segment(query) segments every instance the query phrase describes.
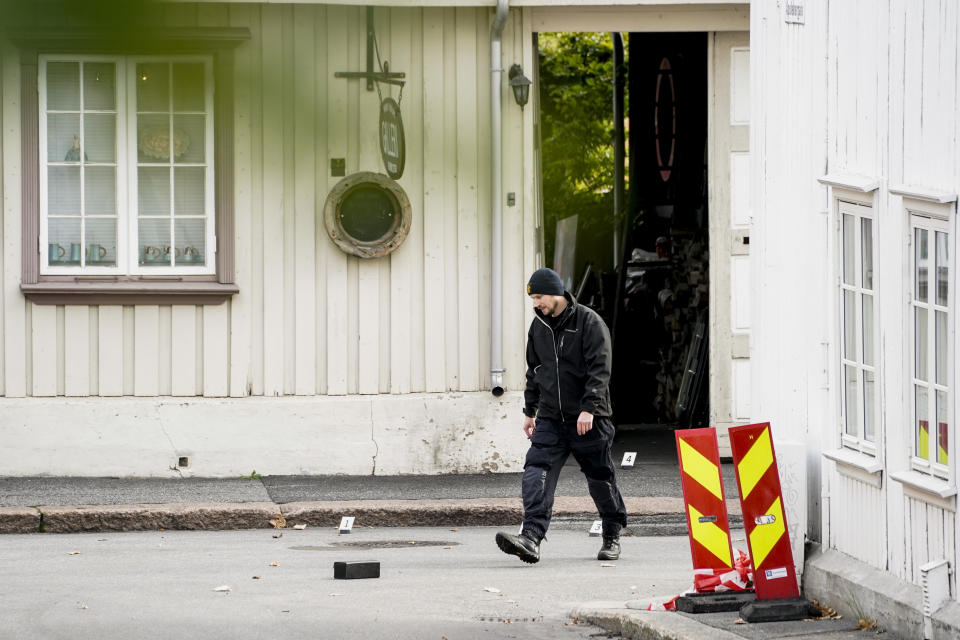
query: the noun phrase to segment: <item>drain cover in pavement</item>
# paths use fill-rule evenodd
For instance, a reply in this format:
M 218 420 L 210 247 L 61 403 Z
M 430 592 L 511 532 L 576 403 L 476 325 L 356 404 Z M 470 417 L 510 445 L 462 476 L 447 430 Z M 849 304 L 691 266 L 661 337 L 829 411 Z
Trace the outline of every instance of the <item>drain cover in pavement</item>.
M 384 540 L 380 541 L 339 541 L 323 546 L 294 546 L 290 548 L 296 550 L 319 551 L 330 550 L 342 548 L 357 549 L 383 549 L 392 548 L 441 547 L 458 546 L 458 542 L 424 540 Z

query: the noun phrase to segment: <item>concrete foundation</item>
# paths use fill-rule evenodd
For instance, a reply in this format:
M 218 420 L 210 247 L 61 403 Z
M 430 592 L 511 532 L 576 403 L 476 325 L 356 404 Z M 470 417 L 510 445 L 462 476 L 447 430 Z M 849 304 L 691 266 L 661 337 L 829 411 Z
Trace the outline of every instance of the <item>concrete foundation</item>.
M 3 476 L 234 477 L 255 473 L 266 475 L 374 475 L 519 472 L 528 443 L 521 430 L 522 393 L 512 392 L 495 399 L 489 392 L 464 393 L 261 398 L 34 398 L 0 399 L 0 440 L 4 447 Z
M 814 599 L 835 609 L 847 619 L 856 623 L 859 617 L 875 619 L 878 627 L 891 637 L 924 640 L 921 588 L 834 550 L 823 550 L 817 545 L 809 543 L 803 583 L 804 598 Z M 946 640 L 960 637 L 960 604 L 952 600 L 931 615 L 932 640 Z

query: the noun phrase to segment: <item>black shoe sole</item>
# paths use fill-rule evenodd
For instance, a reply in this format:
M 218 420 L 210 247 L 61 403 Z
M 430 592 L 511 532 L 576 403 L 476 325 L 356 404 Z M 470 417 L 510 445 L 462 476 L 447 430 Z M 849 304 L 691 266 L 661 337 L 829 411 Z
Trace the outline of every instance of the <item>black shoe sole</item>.
M 619 554 L 615 555 L 617 556 L 607 557 L 606 557 L 598 555 L 597 560 L 602 561 L 614 561 L 619 560 Z
M 524 563 L 533 564 L 539 562 L 539 556 L 535 556 L 529 553 L 529 551 L 511 541 L 502 533 L 496 534 L 496 542 L 501 551 L 509 555 L 517 555 Z

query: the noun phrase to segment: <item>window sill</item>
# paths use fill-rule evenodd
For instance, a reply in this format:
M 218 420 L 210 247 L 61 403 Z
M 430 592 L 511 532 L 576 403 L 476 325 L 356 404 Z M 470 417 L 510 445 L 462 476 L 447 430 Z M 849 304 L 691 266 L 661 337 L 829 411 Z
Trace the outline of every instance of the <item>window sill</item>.
M 835 173 L 822 176 L 817 180 L 822 184 L 833 187 L 861 193 L 870 193 L 877 190 L 880 185 L 879 179 L 873 177 L 853 174 L 847 174 Z
M 917 499 L 951 511 L 956 509 L 956 500 L 957 488 L 945 481 L 919 472 L 910 470 L 891 473 L 889 477 L 901 483 L 906 494 Z
M 876 458 L 847 448 L 841 448 L 821 453 L 824 457 L 834 461 L 838 472 L 842 474 L 880 489 L 882 479 L 883 463 Z
M 227 284 L 210 281 L 154 281 L 148 280 L 126 281 L 50 281 L 20 285 L 21 292 L 35 304 L 52 305 L 68 304 L 91 305 L 174 304 L 191 304 L 196 305 L 221 304 L 240 290 L 236 284 Z

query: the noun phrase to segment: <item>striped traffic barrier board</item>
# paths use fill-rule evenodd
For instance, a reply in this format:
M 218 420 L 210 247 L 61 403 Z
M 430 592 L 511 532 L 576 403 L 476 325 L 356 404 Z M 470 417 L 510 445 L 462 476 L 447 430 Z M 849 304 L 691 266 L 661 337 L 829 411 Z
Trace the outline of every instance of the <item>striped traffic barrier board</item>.
M 731 569 L 733 564 L 728 518 L 724 496 L 715 428 L 699 428 L 675 432 L 687 522 L 694 570 L 703 569 Z
M 729 428 L 729 437 L 740 495 L 744 525 L 754 571 L 754 582 L 758 600 L 800 597 L 783 504 L 775 453 L 769 423 L 762 423 Z

